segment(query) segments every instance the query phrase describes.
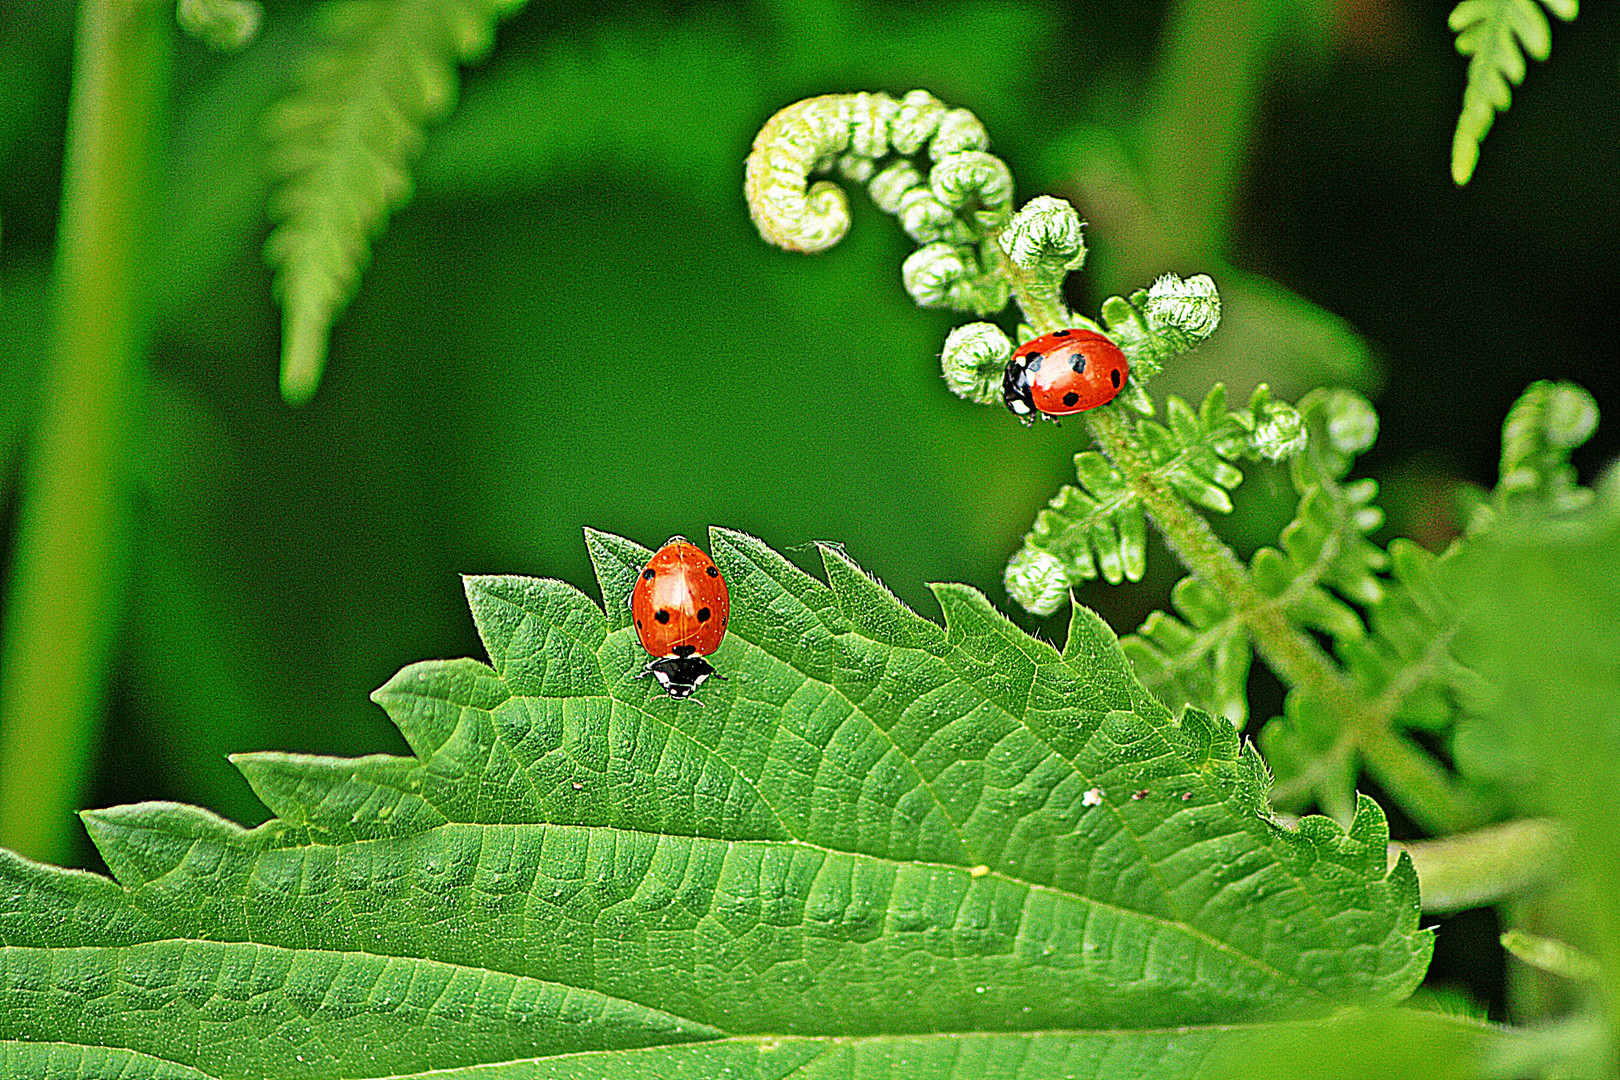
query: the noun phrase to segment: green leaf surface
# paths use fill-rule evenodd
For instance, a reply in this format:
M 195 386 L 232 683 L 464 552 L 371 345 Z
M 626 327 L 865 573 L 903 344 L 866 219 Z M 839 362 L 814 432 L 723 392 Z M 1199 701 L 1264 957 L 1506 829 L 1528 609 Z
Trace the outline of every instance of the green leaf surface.
M 1559 514 L 1534 504 L 1513 509 L 1461 559 L 1460 576 L 1473 607 L 1459 643 L 1459 653 L 1478 668 L 1493 690 L 1482 698 L 1481 736 L 1496 740 L 1525 782 L 1524 798 L 1562 821 L 1569 836 L 1569 863 L 1577 882 L 1585 941 L 1599 962 L 1598 982 L 1607 1000 L 1598 1013 L 1607 1017 L 1607 1076 L 1620 1060 L 1620 849 L 1615 843 L 1612 816 L 1614 794 L 1620 787 L 1620 661 L 1620 509 L 1611 477 L 1598 499 L 1575 513 Z M 1573 1066 L 1568 1075 L 1599 1075 Z
M 563 1076 L 1114 1077 L 1189 1073 L 1233 1024 L 1264 1028 L 1277 1017 L 1402 1000 L 1422 978 L 1432 941 L 1417 925 L 1417 881 L 1406 858 L 1387 871 L 1384 815 L 1364 798 L 1348 831 L 1321 817 L 1285 831 L 1265 815 L 1266 769 L 1226 723 L 1190 707 L 1178 723 L 1132 677 L 1111 631 L 1079 607 L 1063 652 L 1022 633 L 966 586 L 935 585 L 945 626 L 916 616 L 838 550 L 823 546 L 824 584 L 742 533 L 714 530 L 711 549 L 731 587 L 733 620 L 702 705 L 670 699 L 639 675 L 645 656 L 628 624 L 627 598 L 647 549 L 613 536 L 587 534 L 604 606 L 562 582 L 512 577 L 469 577 L 466 592 L 491 661 L 432 661 L 408 667 L 376 693 L 416 756 L 339 759 L 265 752 L 234 759 L 276 818 L 249 831 L 197 808 L 158 802 L 87 813 L 84 820 L 117 880 L 0 857 L 0 1047 L 19 1075 L 201 1077 Z

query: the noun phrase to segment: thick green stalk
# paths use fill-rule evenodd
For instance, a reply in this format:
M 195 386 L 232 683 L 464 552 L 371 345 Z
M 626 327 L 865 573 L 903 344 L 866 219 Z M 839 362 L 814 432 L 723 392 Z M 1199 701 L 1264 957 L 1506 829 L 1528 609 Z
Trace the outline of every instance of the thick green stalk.
M 1421 885 L 1423 911 L 1444 913 L 1497 904 L 1558 878 L 1566 872 L 1564 856 L 1565 838 L 1555 821 L 1543 818 L 1514 820 L 1433 840 L 1391 844 L 1388 849 L 1391 866 L 1402 850 L 1410 854 Z
M 1169 12 L 1139 140 L 1143 176 L 1156 217 L 1168 235 L 1176 236 L 1179 253 L 1191 264 L 1205 264 L 1224 255 L 1235 200 L 1233 193 L 1254 128 L 1260 89 L 1279 36 L 1289 18 L 1306 19 L 1311 5 L 1273 0 L 1179 0 Z
M 26 467 L 17 543 L 0 647 L 0 843 L 36 858 L 57 860 L 67 853 L 105 707 L 109 660 L 122 612 L 131 514 L 131 430 L 142 395 L 147 326 L 141 303 L 141 277 L 173 47 L 172 4 L 159 0 L 84 0 L 79 11 L 54 296 L 52 350 Z

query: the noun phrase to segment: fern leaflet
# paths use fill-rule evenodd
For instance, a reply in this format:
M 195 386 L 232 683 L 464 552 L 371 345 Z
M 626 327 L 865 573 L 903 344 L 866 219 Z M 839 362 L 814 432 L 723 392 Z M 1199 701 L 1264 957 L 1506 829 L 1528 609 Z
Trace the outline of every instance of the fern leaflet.
M 1459 185 L 1467 184 L 1477 164 L 1481 143 L 1494 122 L 1495 114 L 1510 107 L 1512 87 L 1521 83 L 1526 73 L 1525 54 L 1542 61 L 1550 55 L 1551 29 L 1542 6 L 1565 22 L 1575 19 L 1579 0 L 1464 0 L 1451 13 L 1447 22 L 1456 36 L 1457 52 L 1470 57 L 1462 109 L 1454 137 L 1451 168 L 1454 181 Z
M 1387 555 L 1389 577 L 1362 577 L 1385 560 L 1377 548 L 1361 539 L 1368 552 L 1376 553 L 1353 578 L 1323 574 L 1340 592 L 1365 607 L 1366 633 L 1334 634 L 1335 650 L 1356 694 L 1368 707 L 1354 726 L 1305 694 L 1290 692 L 1284 717 L 1272 720 L 1261 732 L 1261 744 L 1278 780 L 1272 799 L 1285 808 L 1315 804 L 1336 817 L 1352 808 L 1362 743 L 1387 731 L 1426 731 L 1447 737 L 1464 779 L 1460 787 L 1446 769 L 1397 733 L 1405 808 L 1421 825 L 1436 830 L 1460 827 L 1459 812 L 1472 821 L 1493 814 L 1494 797 L 1485 797 L 1476 782 L 1499 785 L 1514 778 L 1492 767 L 1493 754 L 1477 737 L 1472 706 L 1483 694 L 1477 675 L 1454 658 L 1450 649 L 1458 630 L 1461 604 L 1454 578 L 1458 552 L 1494 526 L 1504 509 L 1530 501 L 1551 515 L 1575 511 L 1591 500 L 1591 490 L 1578 487 L 1567 456 L 1596 429 L 1597 409 L 1589 394 L 1574 385 L 1539 382 L 1526 389 L 1505 420 L 1499 485 L 1475 510 L 1464 538 L 1437 556 L 1402 538 L 1391 541 Z M 1313 442 L 1327 442 L 1325 430 L 1313 427 Z
M 276 293 L 283 306 L 282 394 L 290 403 L 306 400 L 319 385 L 333 322 L 352 297 L 369 255 L 369 243 L 382 229 L 389 213 L 410 199 L 412 186 L 408 166 L 423 148 L 423 126 L 448 112 L 457 92 L 457 65 L 480 58 L 490 47 L 495 20 L 521 4 L 522 0 L 346 0 L 317 10 L 318 29 L 326 44 L 305 64 L 297 90 L 274 107 L 267 119 L 273 167 L 281 182 L 268 210 L 277 224 L 266 244 L 266 259 L 277 267 Z
M 1023 607 L 1037 614 L 1051 614 L 1065 601 L 1070 586 L 1101 576 L 1111 584 L 1140 580 L 1145 570 L 1145 517 L 1140 498 L 1102 454 L 1086 451 L 1075 456 L 1079 486 L 1065 485 L 1038 516 L 1021 549 L 1009 562 L 1004 580 L 1009 592 Z M 1275 447 L 1268 440 L 1277 417 L 1292 415 L 1294 410 L 1271 401 L 1266 387 L 1259 387 L 1246 410 L 1228 411 L 1224 385 L 1216 384 L 1197 410 L 1172 395 L 1168 400 L 1165 425 L 1141 418 L 1134 427 L 1143 451 L 1153 464 L 1153 473 L 1199 507 L 1225 514 L 1233 506 L 1226 492 L 1240 484 L 1244 474 L 1229 460 L 1270 454 Z M 1152 409 L 1144 394 L 1139 407 Z

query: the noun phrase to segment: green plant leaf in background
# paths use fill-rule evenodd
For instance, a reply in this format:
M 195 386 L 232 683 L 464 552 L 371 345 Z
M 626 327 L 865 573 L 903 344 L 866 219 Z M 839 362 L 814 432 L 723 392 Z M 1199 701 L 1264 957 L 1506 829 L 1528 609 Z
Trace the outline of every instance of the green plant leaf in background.
M 1607 1034 L 1575 1045 L 1577 1061 L 1563 1063 L 1568 1075 L 1612 1075 L 1620 1060 L 1620 849 L 1615 843 L 1611 815 L 1620 786 L 1620 630 L 1620 503 L 1613 472 L 1589 505 L 1560 513 L 1557 500 L 1525 500 L 1511 510 L 1460 559 L 1459 575 L 1473 608 L 1459 641 L 1459 651 L 1496 689 L 1483 697 L 1476 739 L 1495 741 L 1522 781 L 1521 800 L 1564 821 L 1569 834 L 1568 863 L 1577 878 L 1578 945 L 1599 959 L 1597 986 L 1606 1002 L 1593 1015 L 1607 1017 Z M 1607 1055 L 1602 1066 L 1579 1055 Z
M 495 21 L 522 0 L 359 0 L 323 6 L 318 15 L 329 45 L 306 62 L 301 89 L 272 109 L 268 123 L 276 170 L 285 178 L 270 207 L 278 225 L 266 244 L 266 257 L 278 266 L 276 290 L 285 310 L 281 390 L 288 401 L 305 401 L 318 386 L 333 321 L 352 296 L 372 240 L 392 210 L 409 198 L 412 187 L 407 168 L 423 147 L 422 126 L 446 113 L 456 97 L 457 65 L 483 56 L 492 42 Z
M 1286 831 L 1265 816 L 1265 768 L 1226 723 L 1190 708 L 1179 723 L 1133 680 L 1110 630 L 1078 606 L 1062 653 L 1016 629 L 966 586 L 935 586 L 946 626 L 915 616 L 837 550 L 823 546 L 824 585 L 742 533 L 714 530 L 711 545 L 734 596 L 731 633 L 714 659 L 730 681 L 705 690 L 706 708 L 671 700 L 637 677 L 643 659 L 625 603 L 647 549 L 604 533 L 588 535 L 605 608 L 561 582 L 511 577 L 468 578 L 467 594 L 492 663 L 440 660 L 409 666 L 376 694 L 417 756 L 338 759 L 279 753 L 244 754 L 236 763 L 277 818 L 251 831 L 178 803 L 148 803 L 84 815 L 117 880 L 0 858 L 0 1061 L 8 1075 L 202 1077 L 391 1077 L 480 1066 L 479 1077 L 870 1076 L 997 1077 L 1182 1075 L 1230 1030 L 1264 1032 L 1282 1017 L 1402 1001 L 1425 973 L 1432 936 L 1417 927 L 1417 881 L 1406 858 L 1387 868 L 1384 815 L 1364 799 L 1349 831 L 1319 817 Z
M 1454 136 L 1451 167 L 1454 183 L 1465 185 L 1476 167 L 1482 142 L 1493 124 L 1496 113 L 1510 107 L 1512 87 L 1521 83 L 1526 73 L 1525 55 L 1545 61 L 1551 53 L 1551 30 L 1542 6 L 1566 22 L 1576 18 L 1579 0 L 1463 0 L 1451 13 L 1447 22 L 1457 36 L 1456 51 L 1470 57 L 1462 109 Z

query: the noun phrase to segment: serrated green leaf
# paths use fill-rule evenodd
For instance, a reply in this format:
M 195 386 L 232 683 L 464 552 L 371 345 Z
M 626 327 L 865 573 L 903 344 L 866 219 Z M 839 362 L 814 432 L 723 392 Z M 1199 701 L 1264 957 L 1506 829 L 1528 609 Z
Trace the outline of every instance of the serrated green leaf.
M 1470 57 L 1462 109 L 1454 137 L 1451 168 L 1454 181 L 1459 185 L 1467 184 L 1477 163 L 1480 147 L 1498 112 L 1508 109 L 1513 87 L 1522 82 L 1526 72 L 1525 55 L 1544 61 L 1551 53 L 1551 30 L 1542 6 L 1564 21 L 1573 20 L 1577 13 L 1577 0 L 1475 0 L 1464 0 L 1449 14 L 1449 26 L 1456 35 L 1457 52 Z
M 1026 635 L 966 586 L 936 586 L 945 626 L 918 617 L 836 548 L 823 546 L 824 584 L 744 534 L 715 530 L 710 546 L 732 589 L 732 629 L 713 661 L 729 681 L 705 685 L 703 707 L 669 698 L 638 676 L 645 656 L 621 614 L 644 548 L 605 534 L 588 535 L 605 608 L 563 582 L 507 577 L 468 578 L 467 595 L 491 662 L 433 661 L 408 667 L 376 693 L 416 755 L 345 760 L 263 752 L 236 761 L 278 817 L 249 831 L 195 808 L 156 802 L 84 815 L 116 881 L 0 857 L 0 1057 L 55 1076 L 250 1077 L 548 1076 L 1119 1077 L 1186 1072 L 1232 1025 L 1405 997 L 1423 976 L 1431 935 L 1417 928 L 1417 882 L 1406 859 L 1386 874 L 1383 813 L 1363 799 L 1348 833 L 1322 818 L 1287 832 L 1264 816 L 1266 771 L 1226 722 L 1189 707 L 1177 722 L 1134 680 L 1110 630 L 1079 607 L 1063 652 Z

